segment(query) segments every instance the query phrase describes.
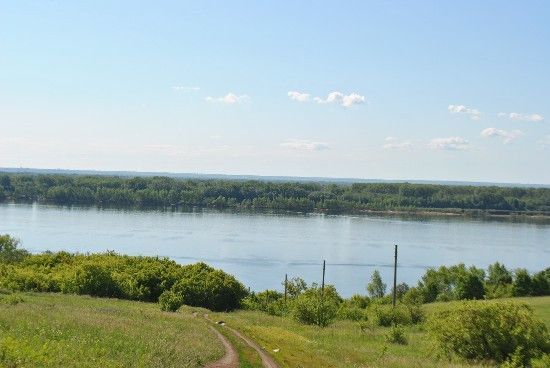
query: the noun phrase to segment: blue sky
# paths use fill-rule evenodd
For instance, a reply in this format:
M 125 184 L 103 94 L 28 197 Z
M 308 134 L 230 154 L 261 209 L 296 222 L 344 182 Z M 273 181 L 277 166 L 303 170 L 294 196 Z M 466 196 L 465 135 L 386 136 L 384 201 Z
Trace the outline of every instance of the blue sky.
M 0 1 L 0 167 L 27 167 L 341 177 L 494 181 L 550 184 L 550 3 L 545 1 L 295 1 L 215 1 Z

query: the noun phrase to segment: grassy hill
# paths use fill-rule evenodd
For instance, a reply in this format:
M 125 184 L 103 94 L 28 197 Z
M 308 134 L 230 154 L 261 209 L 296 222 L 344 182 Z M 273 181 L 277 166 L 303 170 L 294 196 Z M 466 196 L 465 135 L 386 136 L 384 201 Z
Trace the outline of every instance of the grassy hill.
M 347 321 L 338 321 L 326 328 L 304 325 L 287 318 L 276 317 L 254 311 L 236 311 L 238 312 L 214 314 L 215 318 L 219 318 L 248 335 L 269 351 L 279 349 L 277 353 L 272 353 L 276 360 L 284 367 L 404 367 L 465 367 L 473 365 L 458 361 L 436 360 L 433 347 L 422 325 L 404 327 L 409 342 L 406 346 L 387 343 L 385 337 L 390 328 L 378 327 L 369 327 L 363 332 L 357 322 Z M 536 315 L 550 328 L 550 297 L 537 297 L 535 298 L 515 298 L 510 300 L 517 302 L 524 302 L 532 306 Z M 439 308 L 451 307 L 454 302 L 429 304 L 424 306 L 428 314 Z M 184 308 L 181 313 L 187 313 Z
M 37 293 L 20 293 L 16 294 L 0 294 L 0 367 L 200 367 L 223 356 L 223 348 L 203 318 L 195 316 L 205 313 L 204 309 L 184 307 L 177 313 L 161 312 L 157 304 L 59 294 Z M 422 325 L 405 327 L 408 345 L 389 344 L 385 337 L 389 328 L 371 326 L 362 330 L 358 322 L 339 321 L 325 328 L 300 324 L 289 318 L 277 317 L 254 311 L 238 311 L 229 313 L 209 313 L 212 319 L 221 320 L 259 343 L 284 367 L 465 367 L 471 365 L 458 361 L 438 360 Z M 239 353 L 240 367 L 262 367 L 258 357 L 252 349 L 223 328 L 217 328 L 228 337 Z M 550 297 L 515 298 L 514 301 L 525 302 L 534 308 L 534 313 L 550 327 Z M 428 314 L 440 308 L 452 307 L 452 303 L 436 303 L 424 306 Z
M 103 299 L 72 295 L 31 293 L 0 295 L 0 367 L 178 367 L 202 367 L 207 363 L 220 358 L 224 353 L 223 347 L 206 323 L 190 315 L 161 312 L 157 304 L 135 302 L 113 299 Z

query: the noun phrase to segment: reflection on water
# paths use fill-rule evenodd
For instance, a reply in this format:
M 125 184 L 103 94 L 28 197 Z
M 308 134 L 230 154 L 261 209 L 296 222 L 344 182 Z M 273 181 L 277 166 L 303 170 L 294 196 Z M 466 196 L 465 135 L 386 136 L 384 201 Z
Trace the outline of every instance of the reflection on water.
M 526 267 L 533 272 L 550 266 L 550 225 L 546 223 L 530 223 L 498 219 L 490 221 L 452 217 L 428 218 L 424 217 L 346 216 L 247 213 L 204 211 L 181 212 L 173 211 L 142 211 L 18 204 L 1 204 L 0 209 L 0 233 L 8 233 L 21 239 L 24 247 L 34 252 L 65 250 L 76 252 L 96 252 L 108 250 L 134 255 L 157 255 L 169 257 L 180 263 L 203 261 L 232 273 L 254 290 L 280 287 L 285 274 L 304 277 L 308 282 L 320 281 L 322 259 L 327 259 L 327 281 L 336 285 L 344 296 L 363 291 L 373 270 L 378 268 L 389 285 L 392 278 L 393 244 L 399 244 L 399 281 L 415 283 L 427 267 L 463 262 L 483 267 L 498 260 L 511 268 Z

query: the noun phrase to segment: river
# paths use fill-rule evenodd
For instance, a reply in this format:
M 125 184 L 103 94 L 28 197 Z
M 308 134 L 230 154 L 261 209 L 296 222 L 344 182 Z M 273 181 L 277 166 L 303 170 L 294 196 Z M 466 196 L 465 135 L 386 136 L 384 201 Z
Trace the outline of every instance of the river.
M 550 224 L 456 218 L 389 217 L 237 213 L 210 211 L 178 212 L 170 211 L 146 211 L 54 206 L 34 204 L 0 204 L 0 233 L 7 233 L 20 239 L 23 247 L 32 252 L 67 250 L 73 252 L 101 252 L 109 250 L 131 255 L 156 255 L 165 256 L 183 264 L 202 261 L 231 273 L 253 290 L 280 289 L 285 274 L 302 277 L 308 282 L 321 282 L 322 260 L 327 261 L 326 282 L 335 285 L 343 297 L 363 292 L 374 269 L 380 270 L 389 291 L 393 273 L 393 244 L 399 244 L 398 282 L 416 283 L 427 267 L 454 264 L 462 262 L 484 268 L 498 260 L 510 268 L 524 267 L 531 271 L 537 271 L 550 266 Z

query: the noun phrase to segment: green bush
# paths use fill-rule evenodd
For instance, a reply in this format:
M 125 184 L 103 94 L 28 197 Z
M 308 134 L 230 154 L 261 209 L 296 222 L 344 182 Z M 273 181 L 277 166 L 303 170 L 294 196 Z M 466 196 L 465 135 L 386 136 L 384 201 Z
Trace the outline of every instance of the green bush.
M 409 325 L 421 322 L 424 318 L 424 314 L 420 306 L 415 306 L 397 305 L 395 308 L 390 305 L 373 306 L 374 320 L 378 326 L 388 327 L 394 325 Z
M 404 345 L 408 344 L 408 341 L 405 335 L 404 329 L 401 326 L 395 325 L 390 328 L 390 330 L 386 333 L 385 338 L 385 340 L 389 343 L 395 344 Z
M 546 368 L 550 367 L 550 354 L 544 354 L 543 356 L 531 360 L 531 368 Z
M 42 254 L 27 255 L 20 261 L 13 263 L 0 263 L 0 287 L 20 291 L 58 292 L 82 294 L 105 297 L 111 297 L 152 302 L 157 302 L 162 294 L 169 290 L 179 294 L 184 303 L 216 310 L 230 310 L 239 307 L 242 299 L 247 293 L 243 285 L 232 276 L 203 264 L 181 266 L 166 258 L 125 256 L 110 252 L 99 254 L 72 254 L 65 252 L 53 253 L 47 252 Z
M 367 308 L 370 304 L 371 302 L 370 297 L 357 294 L 354 294 L 352 297 L 345 301 L 356 307 L 363 309 Z
M 240 307 L 241 301 L 247 293 L 243 285 L 232 276 L 220 270 L 216 270 L 202 262 L 185 268 L 184 277 L 173 286 L 171 290 L 182 297 L 184 304 L 192 306 L 204 307 L 216 311 L 229 311 Z
M 13 306 L 24 302 L 25 300 L 20 295 L 14 294 L 7 294 L 9 295 L 1 296 L 0 299 L 0 303 L 11 305 Z
M 181 294 L 176 293 L 172 291 L 164 291 L 159 298 L 159 303 L 161 310 L 165 311 L 174 312 L 178 310 L 184 303 L 184 300 Z
M 282 316 L 286 315 L 288 312 L 288 306 L 292 302 L 290 297 L 286 303 L 285 303 L 283 294 L 273 290 L 266 290 L 259 293 L 253 293 L 249 295 L 242 300 L 241 307 L 248 310 L 257 310 L 265 312 L 271 315 Z
M 524 365 L 528 364 L 529 360 L 539 356 L 550 349 L 548 332 L 544 324 L 533 316 L 533 311 L 528 305 L 508 302 L 464 302 L 458 305 L 435 312 L 428 321 L 428 331 L 442 353 L 448 356 L 455 355 L 471 361 L 486 361 L 490 360 L 501 363 L 511 359 L 514 354 L 521 355 L 521 361 Z
M 114 280 L 110 271 L 106 268 L 96 264 L 83 264 L 77 268 L 75 272 L 62 284 L 62 291 L 66 293 L 86 294 L 87 295 L 103 297 L 117 297 L 121 296 L 121 292 L 119 286 Z
M 347 320 L 358 321 L 368 319 L 366 310 L 350 304 L 346 303 L 342 303 L 338 309 L 337 314 L 337 318 L 343 320 Z
M 316 325 L 323 327 L 327 326 L 335 319 L 341 300 L 333 286 L 327 286 L 324 291 L 314 285 L 314 286 L 305 291 L 294 300 L 292 314 L 295 319 L 302 323 Z

